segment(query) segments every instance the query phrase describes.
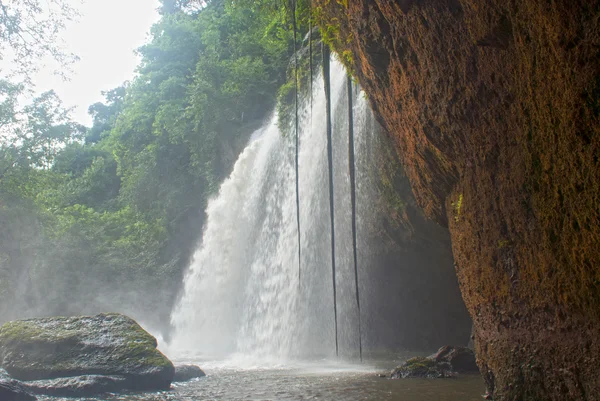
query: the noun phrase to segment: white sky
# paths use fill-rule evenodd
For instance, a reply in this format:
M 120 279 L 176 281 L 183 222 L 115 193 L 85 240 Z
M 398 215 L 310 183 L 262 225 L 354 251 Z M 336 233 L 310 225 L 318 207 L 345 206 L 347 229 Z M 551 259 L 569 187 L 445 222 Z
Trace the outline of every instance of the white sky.
M 87 114 L 87 108 L 92 104 L 103 99 L 101 92 L 118 86 L 125 81 L 133 78 L 135 69 L 139 61 L 138 57 L 133 53 L 135 49 L 147 42 L 149 30 L 153 23 L 158 21 L 159 17 L 157 10 L 159 4 L 158 0 L 84 0 L 84 4 L 78 7 L 82 15 L 77 23 L 68 27 L 64 34 L 67 50 L 79 56 L 80 60 L 72 66 L 73 72 L 70 76 L 70 81 L 66 82 L 50 73 L 54 69 L 49 67 L 37 75 L 34 79 L 38 92 L 54 89 L 67 107 L 76 107 L 73 113 L 74 119 L 86 125 L 91 125 L 91 119 Z M 79 4 L 79 0 L 68 0 L 75 5 Z

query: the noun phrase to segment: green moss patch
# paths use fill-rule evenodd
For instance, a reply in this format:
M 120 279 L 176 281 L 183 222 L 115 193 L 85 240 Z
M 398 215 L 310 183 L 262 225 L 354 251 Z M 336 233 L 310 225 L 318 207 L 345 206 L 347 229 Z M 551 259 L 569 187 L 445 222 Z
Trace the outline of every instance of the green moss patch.
M 130 318 L 119 314 L 102 314 L 93 316 L 45 318 L 8 322 L 0 328 L 0 357 L 2 361 L 2 367 L 15 377 L 24 380 L 38 380 L 77 375 L 95 374 L 108 375 L 120 375 L 131 377 L 157 376 L 157 381 L 170 382 L 174 371 L 173 364 L 157 348 L 156 339 Z

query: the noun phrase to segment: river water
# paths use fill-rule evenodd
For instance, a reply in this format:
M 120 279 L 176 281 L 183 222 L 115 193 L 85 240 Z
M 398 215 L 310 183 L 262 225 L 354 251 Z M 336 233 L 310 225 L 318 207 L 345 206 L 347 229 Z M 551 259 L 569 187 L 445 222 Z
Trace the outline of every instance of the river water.
M 185 363 L 195 362 L 205 370 L 208 376 L 183 383 L 174 383 L 170 391 L 151 393 L 108 395 L 104 397 L 80 399 L 88 401 L 205 401 L 211 400 L 252 401 L 259 400 L 282 401 L 316 400 L 329 401 L 480 401 L 485 391 L 484 383 L 479 375 L 465 375 L 451 379 L 411 379 L 395 380 L 379 377 L 380 374 L 389 374 L 389 370 L 401 361 L 366 361 L 362 364 L 341 363 L 326 360 L 269 367 L 253 366 L 251 362 L 240 360 L 223 362 L 189 361 Z M 69 400 L 56 398 L 40 398 L 48 401 Z

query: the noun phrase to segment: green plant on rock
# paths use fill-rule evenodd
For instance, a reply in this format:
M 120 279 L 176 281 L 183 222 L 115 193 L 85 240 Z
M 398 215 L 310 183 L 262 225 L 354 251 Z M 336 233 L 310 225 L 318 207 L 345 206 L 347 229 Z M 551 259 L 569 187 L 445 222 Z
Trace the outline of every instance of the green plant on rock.
M 353 33 L 342 25 L 342 20 L 337 16 L 341 13 L 346 13 L 348 9 L 348 0 L 336 0 L 334 3 L 329 0 L 324 0 L 318 2 L 316 7 L 313 8 L 313 17 L 316 24 L 320 27 L 323 43 L 331 48 L 337 56 L 339 61 L 343 64 L 350 75 L 354 76 L 354 66 L 355 62 L 353 53 L 349 48 L 349 44 L 355 40 Z
M 451 204 L 454 210 L 454 218 L 455 222 L 459 222 L 461 213 L 461 209 L 463 200 L 463 194 L 460 194 L 457 201 L 455 202 L 451 202 Z
M 511 243 L 511 241 L 507 239 L 502 239 L 498 240 L 498 249 L 502 249 L 508 247 Z
M 406 361 L 404 365 L 399 369 L 399 373 L 400 373 L 402 377 L 426 377 L 430 375 L 437 376 L 438 372 L 436 368 L 436 363 L 431 359 L 424 357 L 415 357 Z

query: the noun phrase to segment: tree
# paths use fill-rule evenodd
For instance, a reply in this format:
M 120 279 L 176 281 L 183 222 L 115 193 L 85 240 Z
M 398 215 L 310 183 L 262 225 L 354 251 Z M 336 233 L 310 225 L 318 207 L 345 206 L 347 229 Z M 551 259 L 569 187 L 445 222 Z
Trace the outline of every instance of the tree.
M 68 4 L 66 0 L 0 0 L 0 58 L 8 61 L 13 66 L 4 74 L 20 76 L 29 81 L 32 74 L 39 69 L 38 61 L 47 56 L 51 56 L 63 67 L 69 64 L 77 58 L 73 55 L 65 52 L 60 34 L 68 22 L 79 16 L 76 9 Z
M 199 11 L 208 6 L 208 2 L 203 0 L 161 0 L 161 6 L 159 9 L 160 15 L 173 14 L 179 12 L 194 13 Z
M 3 123 L 0 127 L 0 183 L 9 175 L 20 168 L 33 168 L 48 169 L 52 165 L 54 158 L 64 145 L 77 140 L 81 140 L 85 131 L 84 127 L 72 121 L 69 115 L 69 111 L 62 106 L 62 102 L 53 91 L 46 92 L 35 98 L 32 103 L 19 110 L 16 105 L 16 97 L 21 93 L 12 86 L 5 101 L 0 107 L 4 112 Z
M 88 107 L 88 114 L 93 117 L 93 124 L 86 137 L 86 143 L 96 143 L 100 141 L 104 135 L 107 135 L 114 126 L 116 119 L 123 107 L 127 88 L 129 84 L 128 81 L 121 86 L 111 90 L 102 92 L 102 95 L 106 98 L 106 103 L 98 102 Z

